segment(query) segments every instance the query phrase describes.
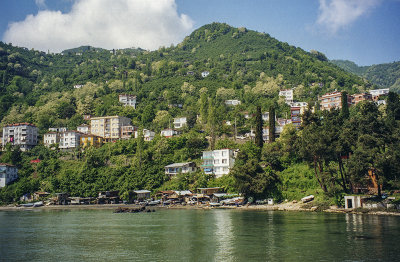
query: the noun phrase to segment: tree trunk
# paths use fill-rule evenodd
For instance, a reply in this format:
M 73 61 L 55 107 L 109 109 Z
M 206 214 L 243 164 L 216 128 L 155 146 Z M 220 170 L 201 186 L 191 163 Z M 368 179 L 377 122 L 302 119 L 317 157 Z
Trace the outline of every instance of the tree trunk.
M 321 188 L 325 192 L 327 191 L 325 186 L 324 186 L 319 178 L 317 168 L 317 158 L 318 157 L 314 156 L 314 169 L 316 178 Z

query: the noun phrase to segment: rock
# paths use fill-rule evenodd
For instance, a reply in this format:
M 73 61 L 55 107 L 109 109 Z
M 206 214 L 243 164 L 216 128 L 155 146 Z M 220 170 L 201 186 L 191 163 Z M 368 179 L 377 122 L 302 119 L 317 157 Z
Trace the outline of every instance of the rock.
M 314 206 L 310 208 L 310 211 L 316 211 L 318 208 L 318 206 Z
M 297 200 L 293 200 L 292 203 L 297 203 Z

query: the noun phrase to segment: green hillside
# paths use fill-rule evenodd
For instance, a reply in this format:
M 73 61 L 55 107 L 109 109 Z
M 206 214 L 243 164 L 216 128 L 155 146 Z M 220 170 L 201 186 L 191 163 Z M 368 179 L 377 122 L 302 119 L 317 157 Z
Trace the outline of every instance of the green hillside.
M 263 113 L 273 109 L 278 117 L 290 117 L 290 108 L 278 94 L 281 89 L 294 88 L 294 100 L 314 104 L 319 96 L 329 91 L 342 90 L 351 94 L 364 91 L 372 87 L 369 82 L 330 63 L 323 54 L 316 51 L 308 52 L 277 40 L 267 34 L 214 22 L 198 29 L 176 46 L 162 47 L 152 52 L 141 49 L 106 50 L 101 48 L 85 47 L 67 50 L 60 54 L 51 54 L 0 43 L 0 127 L 10 123 L 29 122 L 39 126 L 40 138 L 52 127 L 67 127 L 72 130 L 85 122 L 83 115 L 101 116 L 116 115 L 129 117 L 135 126 L 155 131 L 157 135 L 153 141 L 145 142 L 141 139 L 132 139 L 106 144 L 99 148 L 91 148 L 83 152 L 78 149 L 70 152 L 52 151 L 41 145 L 26 153 L 7 147 L 0 157 L 0 162 L 16 164 L 19 168 L 20 180 L 0 191 L 0 202 L 10 202 L 25 193 L 37 190 L 56 192 L 64 191 L 76 196 L 95 196 L 98 191 L 117 189 L 126 195 L 131 189 L 184 189 L 209 186 L 221 186 L 230 192 L 237 192 L 244 182 L 239 180 L 239 173 L 254 172 L 245 178 L 249 184 L 254 185 L 253 196 L 263 197 L 270 196 L 280 199 L 284 196 L 297 197 L 306 192 L 322 190 L 331 197 L 349 189 L 346 183 L 360 177 L 360 169 L 349 175 L 348 181 L 340 186 L 337 167 L 344 172 L 340 156 L 355 152 L 357 148 L 349 148 L 356 144 L 358 135 L 368 129 L 364 124 L 372 121 L 362 119 L 357 108 L 350 110 L 351 120 L 357 124 L 356 130 L 336 111 L 308 116 L 307 122 L 310 126 L 298 133 L 290 124 L 279 140 L 260 149 L 252 142 L 234 141 L 234 135 L 243 136 L 256 126 L 263 127 L 255 118 L 246 119 L 243 112 L 255 113 L 258 105 Z M 200 167 L 202 151 L 215 148 L 239 148 L 241 153 L 232 174 L 217 180 L 200 172 L 170 180 L 164 175 L 164 166 L 176 162 L 194 161 Z M 160 130 L 168 128 L 175 117 L 188 117 L 188 126 L 183 128 L 180 136 L 169 139 L 160 137 Z M 301 169 L 308 174 L 312 173 L 314 163 L 309 159 L 318 159 L 321 180 L 318 184 L 329 184 L 320 189 L 307 187 L 318 183 L 309 175 L 295 175 L 291 173 Z M 120 93 L 137 95 L 137 108 L 126 107 L 117 101 Z M 381 112 L 376 107 L 364 109 L 374 117 L 379 115 L 378 127 L 382 123 Z M 240 105 L 231 107 L 224 104 L 226 99 L 237 99 L 241 101 Z M 298 183 L 278 182 L 291 177 L 302 179 Z M 43 161 L 33 166 L 29 161 L 38 158 Z M 303 186 L 294 190 L 287 187 L 294 184 Z M 200 74 L 207 70 L 210 74 L 204 77 Z M 236 124 L 236 131 L 233 125 L 227 125 L 227 121 Z M 297 167 L 289 169 L 294 163 Z
M 353 62 L 346 60 L 331 60 L 332 63 L 347 71 L 355 74 L 366 79 L 380 88 L 389 88 L 395 92 L 400 92 L 400 62 L 389 63 L 367 66 L 359 66 Z

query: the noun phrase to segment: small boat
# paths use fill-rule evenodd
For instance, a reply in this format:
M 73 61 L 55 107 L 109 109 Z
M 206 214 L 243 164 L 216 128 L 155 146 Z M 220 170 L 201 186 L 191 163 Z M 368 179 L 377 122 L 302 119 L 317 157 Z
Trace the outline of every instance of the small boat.
M 314 200 L 314 195 L 308 195 L 310 196 L 308 196 L 304 197 L 300 200 L 304 203 Z
M 43 201 L 38 201 L 40 202 L 35 202 L 33 205 L 33 207 L 38 207 L 43 206 Z
M 221 206 L 221 203 L 214 202 L 210 202 L 209 204 L 212 208 L 213 207 Z
M 26 207 L 32 207 L 35 205 L 32 203 L 25 203 L 27 204 L 22 204 L 19 206 Z

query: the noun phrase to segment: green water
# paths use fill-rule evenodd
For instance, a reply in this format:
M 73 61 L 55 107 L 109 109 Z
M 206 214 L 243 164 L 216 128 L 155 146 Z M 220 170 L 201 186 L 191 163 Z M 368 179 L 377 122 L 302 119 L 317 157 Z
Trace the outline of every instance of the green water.
M 162 210 L 152 213 L 129 213 L 115 214 L 110 210 L 36 210 L 32 211 L 0 211 L 0 261 L 400 261 L 400 217 L 362 215 L 312 213 L 243 211 L 235 210 Z

